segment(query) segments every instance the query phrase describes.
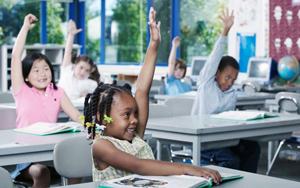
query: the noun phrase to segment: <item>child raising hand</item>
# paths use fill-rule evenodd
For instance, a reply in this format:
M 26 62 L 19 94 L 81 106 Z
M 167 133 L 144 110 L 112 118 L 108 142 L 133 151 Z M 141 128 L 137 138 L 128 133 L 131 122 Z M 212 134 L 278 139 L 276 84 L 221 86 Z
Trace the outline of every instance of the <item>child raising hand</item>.
M 180 38 L 181 37 L 177 36 L 172 39 L 172 45 L 168 60 L 168 72 L 166 77 L 165 86 L 165 94 L 170 95 L 176 95 L 187 92 L 191 91 L 192 89 L 191 85 L 188 84 L 182 81 L 182 80 L 185 76 L 187 68 L 187 67 L 183 60 L 181 59 L 176 59 L 176 51 L 177 49 L 180 45 Z
M 153 154 L 149 145 L 142 140 L 148 118 L 149 101 L 148 97 L 151 84 L 153 77 L 157 57 L 157 53 L 160 42 L 160 23 L 157 24 L 155 20 L 156 14 L 155 10 L 151 8 L 149 14 L 149 22 L 151 38 L 146 54 L 144 63 L 137 80 L 136 93 L 134 97 L 129 90 L 121 86 L 106 84 L 100 84 L 91 95 L 87 95 L 85 103 L 85 124 L 94 139 L 92 147 L 93 165 L 93 181 L 102 181 L 125 176 L 132 173 L 144 175 L 177 175 L 186 174 L 213 178 L 214 182 L 219 183 L 221 179 L 220 175 L 217 171 L 190 165 L 180 164 L 154 160 Z M 104 129 L 100 135 L 95 136 L 96 127 Z
M 67 95 L 71 100 L 75 100 L 86 96 L 87 93 L 91 93 L 97 86 L 100 76 L 95 78 L 93 81 L 93 77 L 89 78 L 93 72 L 93 74 L 100 75 L 97 68 L 91 58 L 85 55 L 81 55 L 75 58 L 73 65 L 72 60 L 72 52 L 75 35 L 82 31 L 78 29 L 74 21 L 70 20 L 67 27 L 68 33 L 66 42 L 65 47 L 65 51 L 62 63 L 60 67 L 61 73 L 58 85 L 64 89 Z
M 28 14 L 24 19 L 23 25 L 18 35 L 13 48 L 12 57 L 12 88 L 16 106 L 17 119 L 16 122 L 16 127 L 19 128 L 25 127 L 37 122 L 44 122 L 55 123 L 61 108 L 74 121 L 80 122 L 79 118 L 80 114 L 78 110 L 74 107 L 62 89 L 56 86 L 54 79 L 53 67 L 50 61 L 45 55 L 38 53 L 27 54 L 25 58 L 21 60 L 23 50 L 29 30 L 34 27 L 34 22 L 38 20 L 34 15 Z M 42 164 L 32 163 L 17 164 L 16 170 L 12 172 L 11 176 L 19 180 L 33 180 L 33 188 L 39 187 L 37 188 L 49 187 L 50 181 L 50 171 L 48 167 Z

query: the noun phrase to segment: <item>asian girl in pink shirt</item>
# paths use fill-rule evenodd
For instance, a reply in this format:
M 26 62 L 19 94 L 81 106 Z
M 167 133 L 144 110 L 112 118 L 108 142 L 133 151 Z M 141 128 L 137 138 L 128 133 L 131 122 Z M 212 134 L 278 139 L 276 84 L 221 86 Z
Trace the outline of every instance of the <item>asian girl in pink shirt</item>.
M 25 127 L 37 122 L 56 122 L 57 120 L 60 109 L 61 109 L 74 121 L 80 122 L 80 113 L 72 104 L 62 89 L 56 86 L 53 75 L 53 68 L 50 61 L 45 55 L 38 53 L 28 54 L 22 61 L 21 59 L 28 32 L 34 27 L 34 23 L 38 20 L 34 15 L 28 14 L 24 19 L 23 25 L 18 35 L 13 48 L 12 57 L 11 73 L 12 79 L 12 87 L 17 109 L 17 127 Z M 18 164 L 16 170 L 11 174 L 13 178 L 24 180 L 29 180 L 33 181 L 33 188 L 40 187 L 38 188 L 49 187 L 50 181 L 50 171 L 48 167 L 42 164 L 30 163 L 26 163 L 24 164 Z

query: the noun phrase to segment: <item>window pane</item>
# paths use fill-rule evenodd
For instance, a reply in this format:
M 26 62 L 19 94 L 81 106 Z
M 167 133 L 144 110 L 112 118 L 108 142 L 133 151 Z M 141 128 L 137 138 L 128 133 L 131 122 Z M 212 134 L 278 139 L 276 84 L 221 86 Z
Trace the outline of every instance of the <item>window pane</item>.
M 23 23 L 24 17 L 29 13 L 31 13 L 39 17 L 40 11 L 40 0 L 21 0 L 17 1 L 0 1 L 0 43 L 13 44 L 16 37 Z M 39 33 L 40 29 L 39 28 L 39 24 L 35 24 L 37 25 L 31 30 L 26 42 L 27 44 L 38 43 L 40 42 Z
M 146 47 L 146 0 L 113 0 L 109 1 L 106 1 L 106 23 L 105 44 L 106 56 L 105 63 L 111 64 L 120 63 L 128 64 L 139 63 L 143 61 L 143 59 Z
M 220 34 L 222 25 L 218 18 L 220 13 L 224 8 L 227 4 L 228 0 L 224 1 L 220 0 L 212 0 L 208 1 L 204 0 L 180 0 L 180 14 L 181 18 L 180 22 L 181 36 L 181 56 L 186 62 L 190 63 L 193 56 L 208 56 L 213 48 L 214 43 L 217 39 Z
M 161 39 L 162 37 L 161 43 L 159 48 L 158 59 L 158 63 L 163 63 L 167 64 L 169 52 L 170 50 L 170 46 L 171 24 L 171 0 L 153 0 L 153 6 L 157 13 L 156 15 L 157 19 L 157 21 L 160 21 L 161 23 Z
M 65 38 L 64 34 L 66 34 L 66 26 L 68 15 L 68 3 L 64 3 L 60 0 L 50 0 L 52 1 L 47 1 L 47 31 L 48 43 L 63 44 L 64 44 Z
M 100 4 L 100 0 L 86 0 L 85 2 L 86 16 L 85 21 L 86 19 L 86 53 L 89 57 L 93 59 L 93 61 L 97 63 L 100 62 L 100 53 L 99 55 L 100 47 L 100 38 L 101 32 L 100 34 L 101 28 L 100 23 L 100 11 L 101 9 Z

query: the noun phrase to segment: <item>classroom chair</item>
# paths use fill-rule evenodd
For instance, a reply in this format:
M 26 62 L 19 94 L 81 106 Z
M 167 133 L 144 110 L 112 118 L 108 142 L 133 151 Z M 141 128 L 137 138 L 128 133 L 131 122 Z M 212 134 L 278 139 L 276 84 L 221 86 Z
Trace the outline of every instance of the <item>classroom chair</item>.
M 1 187 L 6 188 L 13 188 L 14 186 L 13 187 L 13 182 L 9 173 L 7 170 L 1 167 L 0 168 L 0 181 Z
M 252 93 L 259 92 L 261 90 L 261 86 L 256 82 L 252 81 L 246 81 L 248 80 L 242 82 L 242 90 L 247 93 Z
M 287 92 L 278 92 L 275 97 L 275 101 L 277 102 L 278 108 L 278 112 L 283 113 L 295 113 L 300 114 L 300 95 L 299 93 Z M 300 139 L 300 132 L 294 132 L 291 137 L 292 138 L 281 140 L 278 146 L 272 159 L 266 174 L 269 175 L 269 174 L 276 159 L 277 158 L 282 147 L 285 143 L 294 142 Z
M 92 159 L 91 148 L 92 140 L 88 140 L 85 136 L 76 136 L 71 138 L 66 139 L 56 144 L 54 150 L 53 157 L 54 155 L 54 166 L 57 172 L 61 175 L 62 179 L 62 184 L 67 185 L 68 183 L 67 178 L 73 178 L 92 177 Z
M 171 112 L 172 114 L 172 116 L 179 116 L 190 115 L 193 106 L 194 100 L 194 98 L 184 97 L 178 97 L 174 96 L 174 97 L 167 99 L 164 104 L 166 105 Z
M 13 103 L 14 101 L 14 100 L 13 96 L 11 92 L 0 92 L 0 103 Z
M 164 102 L 165 109 L 161 110 L 162 111 L 164 111 L 160 113 L 160 117 L 166 117 L 183 116 L 190 115 L 194 101 L 194 98 L 184 97 L 179 97 L 173 96 L 175 97 L 169 98 Z M 171 160 L 174 161 L 181 161 L 185 162 L 186 161 L 190 163 L 192 158 L 192 150 L 190 146 L 189 145 L 177 144 L 172 144 L 171 142 L 170 146 L 170 150 Z M 168 142 L 166 142 L 165 146 L 169 146 Z

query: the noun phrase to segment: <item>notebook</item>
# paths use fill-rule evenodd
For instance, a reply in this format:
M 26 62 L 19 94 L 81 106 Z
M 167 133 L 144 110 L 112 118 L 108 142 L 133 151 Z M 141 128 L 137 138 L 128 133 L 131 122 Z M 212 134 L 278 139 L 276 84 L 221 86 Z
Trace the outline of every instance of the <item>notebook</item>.
M 278 115 L 273 113 L 269 113 L 264 111 L 252 110 L 247 110 L 243 111 L 227 111 L 217 114 L 210 115 L 212 116 L 210 117 L 224 119 L 238 120 L 242 120 L 246 121 L 253 120 L 261 119 L 273 117 L 277 117 Z
M 38 122 L 26 127 L 14 129 L 14 131 L 31 134 L 45 136 L 43 135 L 48 135 L 60 133 L 71 132 L 79 132 L 82 125 L 76 122 L 55 123 Z
M 161 176 L 147 176 L 135 175 L 131 175 L 129 176 L 128 176 L 116 179 L 110 180 L 99 186 L 98 188 L 112 188 L 110 187 L 118 188 L 122 188 L 120 187 L 127 188 L 145 187 L 166 188 L 183 188 L 181 187 L 190 188 L 201 188 L 210 187 L 214 184 L 210 178 L 209 180 L 202 177 L 193 176 L 185 175 Z M 242 176 L 234 174 L 224 173 L 220 173 L 222 177 L 222 181 L 227 181 L 242 178 Z

